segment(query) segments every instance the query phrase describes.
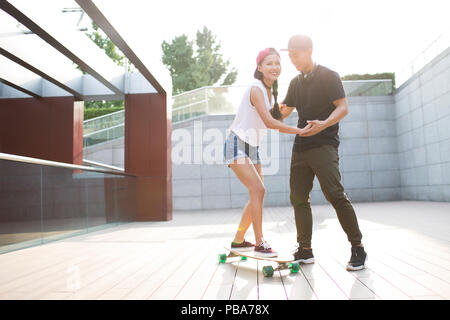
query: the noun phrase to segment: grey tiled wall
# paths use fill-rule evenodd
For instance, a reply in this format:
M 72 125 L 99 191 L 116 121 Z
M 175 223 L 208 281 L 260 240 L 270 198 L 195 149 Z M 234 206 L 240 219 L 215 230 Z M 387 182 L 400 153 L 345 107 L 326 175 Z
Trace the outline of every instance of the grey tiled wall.
M 397 200 L 400 195 L 400 178 L 396 137 L 396 127 L 393 118 L 395 105 L 393 96 L 384 97 L 349 97 L 349 115 L 340 122 L 340 134 L 341 140 L 340 153 L 341 169 L 343 184 L 349 197 L 353 201 L 376 201 Z
M 341 144 L 339 149 L 342 180 L 347 193 L 352 201 L 377 201 L 399 199 L 401 191 L 399 167 L 397 154 L 396 127 L 393 118 L 395 105 L 393 96 L 385 97 L 348 97 L 350 113 L 340 124 L 340 132 Z M 173 164 L 173 209 L 198 209 L 243 207 L 248 200 L 247 191 L 231 170 L 224 164 Z M 276 159 L 280 165 L 275 174 L 265 175 L 264 180 L 266 190 L 265 205 L 269 206 L 284 205 L 289 205 L 289 180 L 291 153 L 294 136 L 280 133 L 279 138 L 279 152 L 275 152 L 270 146 L 270 137 L 266 149 L 272 160 Z M 217 128 L 224 136 L 226 130 L 232 122 L 234 115 L 224 116 L 207 116 L 199 120 L 204 131 L 210 128 Z M 319 183 L 315 178 L 313 189 L 311 193 L 311 200 L 313 204 L 327 203 L 321 191 Z M 194 121 L 173 125 L 173 130 L 183 129 L 193 134 Z M 297 114 L 293 113 L 284 123 L 294 126 L 297 122 Z M 174 141 L 173 146 L 179 145 L 180 141 Z M 263 146 L 261 154 L 265 154 Z M 264 171 L 269 166 L 263 166 Z M 194 148 L 189 146 L 193 153 Z
M 450 48 L 436 58 L 399 88 L 395 96 L 396 102 L 396 111 L 394 115 L 398 136 L 397 141 L 399 156 L 399 164 L 401 183 L 401 198 L 415 200 L 450 201 Z

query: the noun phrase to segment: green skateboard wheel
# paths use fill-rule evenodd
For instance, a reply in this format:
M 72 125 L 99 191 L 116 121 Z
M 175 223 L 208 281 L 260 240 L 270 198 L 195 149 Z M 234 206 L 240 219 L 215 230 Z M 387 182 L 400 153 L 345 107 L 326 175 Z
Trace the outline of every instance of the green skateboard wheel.
M 244 261 L 246 261 L 248 258 L 244 256 L 241 256 L 241 260 Z
M 299 263 L 295 262 L 291 263 L 289 266 L 289 270 L 290 268 L 291 273 L 295 273 L 299 272 L 300 268 L 300 267 Z
M 219 254 L 219 262 L 221 263 L 225 263 L 227 259 L 227 255 L 225 254 Z
M 272 277 L 274 272 L 274 270 L 272 266 L 264 266 L 262 270 L 264 276 L 267 277 Z

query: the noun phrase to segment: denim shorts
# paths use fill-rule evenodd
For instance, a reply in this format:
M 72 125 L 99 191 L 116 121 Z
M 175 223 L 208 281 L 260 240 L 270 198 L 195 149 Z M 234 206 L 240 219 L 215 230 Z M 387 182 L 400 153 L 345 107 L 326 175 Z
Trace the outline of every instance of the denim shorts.
M 253 164 L 260 164 L 261 162 L 259 151 L 259 147 L 255 147 L 250 145 L 246 142 L 241 140 L 232 130 L 226 139 L 224 146 L 224 158 L 225 162 L 229 167 L 229 164 L 234 162 L 236 159 L 243 158 L 249 158 Z

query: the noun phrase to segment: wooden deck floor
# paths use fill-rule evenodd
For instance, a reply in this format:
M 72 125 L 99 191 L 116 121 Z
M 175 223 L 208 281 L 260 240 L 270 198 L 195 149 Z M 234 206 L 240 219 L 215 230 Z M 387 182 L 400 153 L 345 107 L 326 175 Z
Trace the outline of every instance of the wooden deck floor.
M 299 273 L 291 274 L 287 271 L 276 272 L 272 278 L 265 278 L 260 270 L 266 262 L 250 260 L 243 262 L 219 264 L 217 257 L 233 236 L 241 214 L 241 210 L 226 210 L 174 212 L 174 220 L 167 222 L 141 222 L 131 223 L 34 247 L 0 255 L 0 299 L 264 299 L 450 299 L 450 203 L 420 202 L 355 203 L 368 257 L 367 269 L 357 272 L 346 272 L 345 266 L 350 256 L 350 247 L 331 206 L 313 206 L 314 222 L 313 246 L 316 263 L 312 265 L 302 265 Z M 295 244 L 295 228 L 292 207 L 271 207 L 264 210 L 264 236 L 278 251 L 291 251 Z M 254 241 L 251 232 L 247 238 Z

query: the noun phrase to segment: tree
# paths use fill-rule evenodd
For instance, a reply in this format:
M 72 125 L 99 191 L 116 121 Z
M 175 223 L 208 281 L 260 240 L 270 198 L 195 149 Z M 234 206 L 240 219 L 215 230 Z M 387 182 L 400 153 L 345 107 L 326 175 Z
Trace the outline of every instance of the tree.
M 196 46 L 194 50 L 194 42 L 189 40 L 185 34 L 176 37 L 169 43 L 164 40 L 161 46 L 163 52 L 162 61 L 167 67 L 172 77 L 173 86 L 172 91 L 173 95 L 205 86 L 215 85 L 223 78 L 221 85 L 231 85 L 236 81 L 237 75 L 237 71 L 234 67 L 229 70 L 230 61 L 225 61 L 220 51 L 221 47 L 220 42 L 217 42 L 216 38 L 208 28 L 204 26 L 202 31 L 197 31 L 195 43 Z
M 127 64 L 127 70 L 131 72 L 134 68 L 128 59 L 119 51 L 114 43 L 105 35 L 101 33 L 99 27 L 92 21 L 92 31 L 85 33 L 97 46 L 105 51 L 106 55 L 112 59 L 116 64 L 120 66 L 124 66 L 125 61 Z M 124 103 L 122 100 L 112 101 L 108 101 L 103 100 L 99 101 L 89 101 L 85 102 L 85 108 L 111 108 L 124 107 Z
M 93 31 L 90 33 L 85 33 L 99 48 L 103 49 L 108 56 L 117 64 L 122 67 L 126 58 L 120 53 L 116 49 L 115 45 L 106 35 L 102 35 L 99 31 L 99 27 L 92 21 L 92 27 Z

